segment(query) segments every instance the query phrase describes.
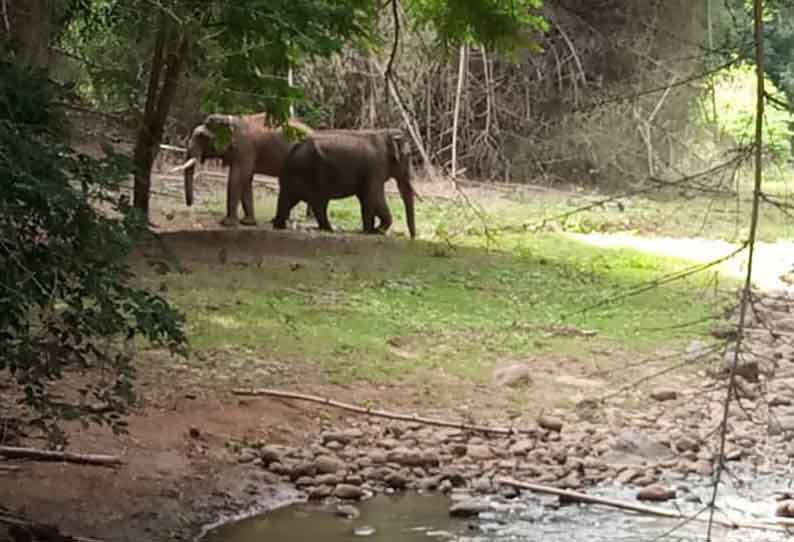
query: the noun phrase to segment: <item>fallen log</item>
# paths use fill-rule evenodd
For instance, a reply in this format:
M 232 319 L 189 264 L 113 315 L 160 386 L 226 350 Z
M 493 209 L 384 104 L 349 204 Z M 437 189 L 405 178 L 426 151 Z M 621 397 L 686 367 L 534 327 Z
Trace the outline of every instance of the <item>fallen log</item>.
M 710 519 L 698 517 L 706 508 L 693 515 L 687 515 L 673 510 L 595 496 L 575 491 L 562 489 L 539 484 L 523 482 L 508 477 L 498 477 L 493 480 L 497 483 L 544 494 L 566 498 L 572 501 L 605 506 L 651 516 L 667 518 L 688 522 L 695 521 L 702 523 L 708 523 Z M 712 523 L 731 529 L 741 528 L 762 530 L 787 531 L 794 525 L 794 518 L 776 518 L 762 519 L 751 521 L 733 521 L 714 518 Z
M 123 462 L 120 457 L 111 455 L 95 454 L 85 454 L 69 452 L 63 452 L 30 448 L 6 446 L 0 446 L 0 455 L 10 459 L 30 459 L 38 461 L 59 461 L 86 465 L 109 466 L 121 466 Z
M 377 417 L 396 420 L 477 432 L 504 435 L 533 434 L 537 431 L 531 429 L 518 429 L 514 428 L 485 426 L 427 418 L 414 415 L 410 415 L 360 407 L 326 398 L 291 392 L 268 389 L 236 389 L 231 392 L 238 396 L 260 397 L 266 396 L 310 402 L 331 406 L 356 413 Z

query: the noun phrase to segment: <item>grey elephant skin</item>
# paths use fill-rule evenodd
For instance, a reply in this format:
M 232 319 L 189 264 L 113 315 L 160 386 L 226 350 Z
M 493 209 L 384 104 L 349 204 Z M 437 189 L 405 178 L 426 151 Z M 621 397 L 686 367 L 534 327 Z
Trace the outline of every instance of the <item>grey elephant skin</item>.
M 311 208 L 321 230 L 333 231 L 327 215 L 329 200 L 356 196 L 360 204 L 364 233 L 385 233 L 392 224 L 392 217 L 385 196 L 385 184 L 390 178 L 395 178 L 405 209 L 406 219 L 411 238 L 415 239 L 414 191 L 410 181 L 410 167 L 408 158 L 403 149 L 403 138 L 400 130 L 335 130 L 315 133 L 295 146 L 287 157 L 279 181 L 279 192 L 276 217 L 271 221 L 275 229 L 284 229 L 293 207 L 303 200 Z M 380 223 L 375 225 L 376 216 Z
M 289 139 L 281 128 L 275 127 L 267 114 L 237 116 L 233 115 L 211 114 L 206 117 L 203 123 L 194 129 L 188 141 L 186 162 L 171 171 L 184 171 L 185 202 L 190 207 L 194 202 L 194 175 L 196 164 L 202 163 L 209 158 L 220 158 L 225 166 L 229 167 L 227 182 L 227 210 L 221 224 L 225 226 L 238 225 L 238 208 L 242 202 L 244 218 L 239 222 L 246 225 L 256 225 L 253 197 L 253 175 L 258 174 L 280 177 L 287 156 L 297 143 Z M 231 142 L 220 149 L 210 128 L 213 124 L 231 128 Z M 287 124 L 308 135 L 313 133 L 312 129 L 300 121 L 292 119 Z

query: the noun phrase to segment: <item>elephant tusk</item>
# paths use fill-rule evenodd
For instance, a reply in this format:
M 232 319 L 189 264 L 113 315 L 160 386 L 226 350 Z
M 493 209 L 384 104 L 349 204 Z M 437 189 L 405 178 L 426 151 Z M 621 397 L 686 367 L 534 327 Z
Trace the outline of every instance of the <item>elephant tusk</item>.
M 171 174 L 172 173 L 179 171 L 183 171 L 194 166 L 195 166 L 196 162 L 197 162 L 196 158 L 191 158 L 188 160 L 183 164 L 175 167 L 170 170 Z

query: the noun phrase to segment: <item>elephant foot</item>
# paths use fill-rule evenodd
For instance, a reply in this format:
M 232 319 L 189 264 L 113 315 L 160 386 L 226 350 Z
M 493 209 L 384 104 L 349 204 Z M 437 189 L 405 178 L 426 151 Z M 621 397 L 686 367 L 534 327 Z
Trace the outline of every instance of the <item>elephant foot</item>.
M 218 223 L 221 225 L 225 227 L 236 227 L 239 223 L 238 219 L 236 217 L 232 217 L 226 216 Z
M 287 227 L 286 220 L 280 220 L 273 219 L 271 222 L 273 228 L 278 230 L 282 230 L 287 229 Z
M 240 224 L 248 226 L 256 226 L 257 222 L 255 218 L 251 217 L 244 217 L 240 222 Z

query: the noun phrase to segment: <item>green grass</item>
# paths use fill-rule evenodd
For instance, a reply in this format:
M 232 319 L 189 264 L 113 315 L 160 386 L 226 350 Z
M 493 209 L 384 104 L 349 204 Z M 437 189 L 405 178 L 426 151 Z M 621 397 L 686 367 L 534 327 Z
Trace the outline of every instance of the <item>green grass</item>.
M 624 294 L 673 271 L 687 267 L 688 263 L 625 250 L 590 247 L 555 233 L 523 233 L 499 230 L 499 226 L 520 224 L 535 215 L 535 207 L 510 203 L 488 209 L 493 215 L 486 223 L 472 210 L 459 204 L 424 202 L 419 217 L 421 241 L 409 242 L 403 238 L 354 237 L 350 250 L 340 251 L 332 236 L 314 257 L 299 258 L 263 258 L 261 265 L 190 264 L 192 274 L 145 278 L 152 283 L 166 281 L 168 296 L 188 315 L 190 340 L 195 349 L 212 349 L 231 345 L 248 347 L 278 358 L 302 358 L 319 365 L 327 377 L 338 382 L 391 380 L 427 369 L 482 382 L 498 361 L 537 354 L 583 356 L 596 345 L 639 354 L 653 351 L 660 346 L 678 345 L 706 332 L 711 323 L 707 321 L 725 303 L 725 296 L 714 292 L 714 275 L 700 275 L 623 299 Z M 360 228 L 357 202 L 350 200 L 331 203 L 331 221 L 337 229 L 354 231 Z M 262 222 L 272 216 L 273 199 L 261 197 L 256 210 Z M 396 231 L 405 233 L 401 203 L 392 200 Z M 553 332 L 562 325 L 596 333 L 594 338 Z M 207 205 L 218 215 L 222 210 L 217 201 Z M 302 206 L 293 211 L 293 218 L 303 217 Z M 294 232 L 296 244 L 305 242 L 300 234 Z M 723 279 L 721 287 L 733 285 Z

